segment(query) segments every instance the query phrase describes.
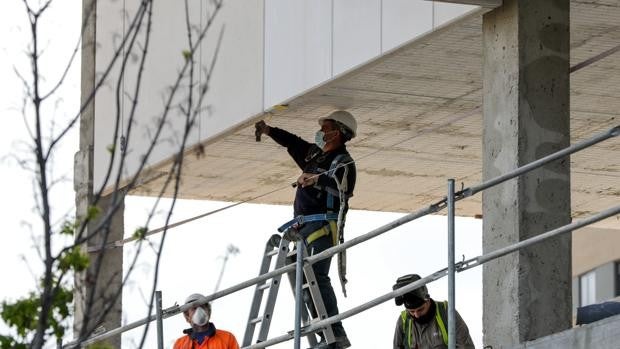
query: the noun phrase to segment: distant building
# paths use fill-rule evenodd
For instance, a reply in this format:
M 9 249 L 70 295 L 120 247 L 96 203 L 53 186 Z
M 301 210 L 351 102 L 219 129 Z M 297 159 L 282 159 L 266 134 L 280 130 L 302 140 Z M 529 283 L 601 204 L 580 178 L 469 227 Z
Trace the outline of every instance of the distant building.
M 620 236 L 617 229 L 611 229 L 590 227 L 573 232 L 572 249 L 572 263 L 573 279 L 572 283 L 573 295 L 573 315 L 575 315 L 577 307 L 585 306 L 615 299 L 620 301 Z

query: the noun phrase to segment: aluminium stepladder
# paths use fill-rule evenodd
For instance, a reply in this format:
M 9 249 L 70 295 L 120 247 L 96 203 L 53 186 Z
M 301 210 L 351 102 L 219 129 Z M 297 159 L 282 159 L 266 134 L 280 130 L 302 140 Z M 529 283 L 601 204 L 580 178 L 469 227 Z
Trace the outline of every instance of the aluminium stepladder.
M 242 346 L 251 346 L 256 327 L 260 322 L 260 327 L 256 342 L 257 343 L 267 340 L 281 278 L 280 274 L 271 279 L 257 284 L 254 293 Z M 266 243 L 264 256 L 261 264 L 259 276 L 269 272 L 273 256 L 277 256 L 273 270 L 283 267 L 288 263 L 287 259 L 295 255 L 295 251 L 289 252 L 289 241 L 274 233 Z M 304 263 L 303 267 L 305 282 L 302 287 L 309 291 L 316 314 L 315 320 L 322 320 L 328 317 L 313 270 L 311 265 Z M 333 343 L 335 339 L 331 325 L 321 329 L 327 343 Z M 303 326 L 309 325 L 313 318 L 304 304 L 301 315 Z M 306 337 L 310 345 L 314 346 L 317 342 L 314 333 L 308 333 Z M 295 271 L 288 273 L 289 280 L 294 294 L 295 282 Z M 266 302 L 262 310 L 262 315 L 259 315 L 261 309 L 263 294 L 266 289 L 269 290 Z M 307 251 L 304 246 L 303 257 L 307 257 Z

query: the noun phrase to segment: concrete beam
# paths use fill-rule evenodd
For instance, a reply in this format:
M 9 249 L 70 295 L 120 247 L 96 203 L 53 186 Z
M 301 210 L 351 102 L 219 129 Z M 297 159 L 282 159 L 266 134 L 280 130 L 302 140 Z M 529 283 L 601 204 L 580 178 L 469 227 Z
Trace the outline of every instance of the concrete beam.
M 620 315 L 615 316 L 586 325 L 568 330 L 533 341 L 520 344 L 512 347 L 511 349 L 548 349 L 563 348 L 580 349 L 603 348 L 616 348 L 618 344 L 618 338 L 620 338 Z
M 473 5 L 480 6 L 486 8 L 496 8 L 502 5 L 503 0 L 428 0 L 426 1 L 440 2 L 460 4 L 469 5 Z
M 569 109 L 569 0 L 548 1 L 530 0 L 505 0 L 502 6 L 487 13 L 483 18 L 483 150 L 483 176 L 485 180 L 494 177 L 565 147 L 570 144 Z M 570 235 L 531 247 L 483 266 L 483 341 L 494 348 L 509 348 L 517 344 L 566 329 L 571 326 L 571 244 Z M 563 225 L 570 223 L 570 161 L 566 159 L 549 165 L 493 188 L 483 193 L 483 251 L 486 253 Z

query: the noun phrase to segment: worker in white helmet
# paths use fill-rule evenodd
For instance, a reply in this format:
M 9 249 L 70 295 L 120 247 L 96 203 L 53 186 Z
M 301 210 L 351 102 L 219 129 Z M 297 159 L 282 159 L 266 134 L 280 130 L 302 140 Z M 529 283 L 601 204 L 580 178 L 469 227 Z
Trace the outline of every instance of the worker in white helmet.
M 346 111 L 340 110 L 318 119 L 320 130 L 316 131 L 314 143 L 308 142 L 298 136 L 276 127 L 271 127 L 262 120 L 256 124 L 256 135 L 266 134 L 279 144 L 287 148 L 288 152 L 302 172 L 296 183 L 296 194 L 294 204 L 294 219 L 280 227 L 280 231 L 284 232 L 284 237 L 293 241 L 303 238 L 310 255 L 317 254 L 343 241 L 344 220 L 348 207 L 348 200 L 353 194 L 356 178 L 356 170 L 355 165 L 345 146 L 347 142 L 356 136 L 357 124 L 352 114 Z M 326 258 L 312 265 L 328 317 L 338 314 L 337 300 L 329 278 L 331 258 Z M 337 349 L 351 346 L 341 322 L 331 325 L 337 341 L 327 344 L 324 338 L 312 349 Z M 344 289 L 345 278 L 343 263 L 339 263 L 340 278 Z M 316 314 L 311 302 L 307 302 L 308 307 L 314 318 Z M 304 298 L 309 300 L 308 293 Z
M 238 342 L 233 334 L 225 330 L 217 329 L 214 324 L 210 322 L 211 314 L 211 303 L 204 302 L 205 298 L 202 294 L 194 293 L 186 298 L 185 304 L 194 303 L 195 305 L 187 310 L 183 313 L 186 320 L 192 327 L 183 331 L 184 335 L 176 340 L 173 349 L 239 349 Z

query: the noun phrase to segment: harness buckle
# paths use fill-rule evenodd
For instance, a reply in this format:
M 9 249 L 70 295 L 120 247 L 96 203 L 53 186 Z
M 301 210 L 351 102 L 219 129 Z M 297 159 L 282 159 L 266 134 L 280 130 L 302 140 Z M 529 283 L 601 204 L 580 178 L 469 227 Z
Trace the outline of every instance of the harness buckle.
M 297 215 L 299 216 L 295 217 L 295 221 L 296 221 L 295 225 L 300 226 L 304 224 L 305 222 L 305 216 L 303 215 Z

